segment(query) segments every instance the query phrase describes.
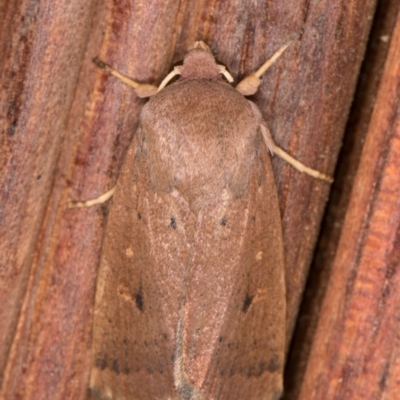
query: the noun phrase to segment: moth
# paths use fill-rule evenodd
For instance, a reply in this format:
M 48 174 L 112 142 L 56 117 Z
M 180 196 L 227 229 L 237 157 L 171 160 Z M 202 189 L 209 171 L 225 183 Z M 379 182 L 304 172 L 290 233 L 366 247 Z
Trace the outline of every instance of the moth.
M 183 65 L 175 67 L 158 88 L 136 83 L 97 59 L 97 64 L 133 87 L 140 97 L 151 97 L 141 112 L 139 128 L 129 148 L 116 188 L 107 194 L 114 196 L 105 234 L 96 292 L 92 351 L 93 357 L 90 386 L 96 399 L 189 400 L 277 399 L 281 396 L 285 350 L 285 319 L 286 311 L 283 242 L 278 200 L 269 152 L 277 153 L 301 169 L 323 179 L 329 178 L 296 162 L 275 145 L 259 109 L 243 96 L 255 93 L 265 70 L 276 60 L 289 44 L 282 48 L 256 72 L 234 87 L 228 82 L 233 80 L 225 68 L 217 64 L 209 48 L 202 42 L 196 42 L 184 58 Z M 179 80 L 169 83 L 178 74 Z

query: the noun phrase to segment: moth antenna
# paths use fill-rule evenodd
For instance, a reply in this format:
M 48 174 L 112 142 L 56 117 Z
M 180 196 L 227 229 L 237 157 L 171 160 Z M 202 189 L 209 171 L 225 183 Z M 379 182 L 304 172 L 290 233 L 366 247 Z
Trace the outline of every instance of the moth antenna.
M 175 67 L 174 68 L 164 79 L 161 83 L 157 90 L 157 93 L 161 91 L 174 77 L 181 74 L 179 66 Z
M 283 53 L 297 38 L 293 38 L 288 41 L 279 49 L 272 56 L 253 74 L 259 78 L 276 62 Z
M 295 41 L 299 38 L 299 34 L 296 34 L 291 37 L 292 38 L 288 41 L 269 58 L 256 72 L 252 73 L 239 82 L 236 88 L 239 92 L 245 96 L 247 96 L 255 94 L 261 82 L 261 77 L 280 57 L 287 48 Z
M 101 60 L 97 56 L 92 60 L 98 67 L 106 71 L 134 89 L 139 98 L 144 98 L 149 97 L 153 95 L 157 92 L 157 87 L 153 85 L 147 84 L 142 84 L 137 82 L 125 75 L 124 75 L 112 67 Z

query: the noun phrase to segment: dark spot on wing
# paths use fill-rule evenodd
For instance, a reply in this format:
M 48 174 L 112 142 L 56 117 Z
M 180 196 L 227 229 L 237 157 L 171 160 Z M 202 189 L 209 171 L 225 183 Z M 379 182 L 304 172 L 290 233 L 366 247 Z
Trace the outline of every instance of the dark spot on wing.
M 252 366 L 250 366 L 247 372 L 247 377 L 249 378 L 253 376 L 254 374 L 254 367 Z
M 154 372 L 151 366 L 149 365 L 147 365 L 146 368 L 147 373 L 151 375 L 154 373 Z
M 138 212 L 137 215 L 138 220 L 141 220 L 142 216 L 140 212 Z
M 250 296 L 247 292 L 244 301 L 242 310 L 245 314 L 247 312 L 252 303 L 254 296 Z
M 159 363 L 158 367 L 158 371 L 161 375 L 162 374 L 164 373 L 164 369 L 163 365 Z
M 176 220 L 174 217 L 171 217 L 170 221 L 170 225 L 169 226 L 175 230 L 176 230 L 177 227 Z
M 7 131 L 9 136 L 14 136 L 16 131 L 17 125 L 17 120 L 13 120 L 10 125 L 8 129 L 8 131 Z
M 258 377 L 262 377 L 261 376 L 264 372 L 266 369 L 266 365 L 264 361 L 260 361 L 262 362 L 259 362 L 258 369 L 255 374 L 257 378 Z
M 108 367 L 107 359 L 106 355 L 102 354 L 101 354 L 97 356 L 95 360 L 95 367 L 103 371 L 104 370 Z
M 143 292 L 142 287 L 141 285 L 139 288 L 139 291 L 135 293 L 133 297 L 136 305 L 138 309 L 142 312 L 143 312 L 144 308 Z
M 386 389 L 387 384 L 387 380 L 389 376 L 389 369 L 390 367 L 389 362 L 386 362 L 383 369 L 379 382 L 379 386 L 382 391 Z
M 277 372 L 281 369 L 281 366 L 279 360 L 279 356 L 275 354 L 276 355 L 273 355 L 269 361 L 267 369 L 268 369 L 268 371 L 272 373 Z
M 226 217 L 223 217 L 220 222 L 221 227 L 222 226 L 226 226 L 227 225 L 227 221 Z
M 184 400 L 189 400 L 191 399 L 193 395 L 193 391 L 192 387 L 188 384 L 187 383 L 183 383 L 183 384 L 179 389 L 178 391 L 181 399 Z
M 120 369 L 119 365 L 118 360 L 114 359 L 113 362 L 112 366 L 112 370 L 118 375 L 120 374 Z

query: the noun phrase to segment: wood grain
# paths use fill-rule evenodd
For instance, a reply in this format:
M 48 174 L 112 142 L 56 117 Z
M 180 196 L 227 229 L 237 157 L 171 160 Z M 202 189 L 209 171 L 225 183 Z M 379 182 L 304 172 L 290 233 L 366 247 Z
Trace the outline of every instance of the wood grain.
M 392 36 L 387 60 L 350 198 L 338 247 L 306 369 L 298 399 L 397 399 L 400 388 L 400 357 L 398 304 L 400 300 L 400 277 L 399 273 L 400 259 L 400 108 L 399 102 L 400 84 L 400 15 L 398 15 L 395 29 Z
M 41 334 L 43 327 L 36 323 L 46 305 L 43 296 L 62 292 L 58 266 L 44 266 L 49 238 L 45 239 L 41 230 L 42 226 L 53 229 L 56 223 L 54 216 L 60 200 L 60 191 L 54 193 L 53 188 L 57 175 L 57 163 L 63 148 L 63 140 L 90 29 L 90 23 L 93 13 L 93 2 L 87 1 L 84 6 L 80 1 L 60 2 L 28 1 L 3 2 L 0 10 L 2 25 L 0 36 L 1 70 L 0 113 L 1 143 L 0 280 L 0 380 L 3 381 L 1 398 L 31 397 L 36 383 L 30 384 L 29 390 L 21 392 L 13 386 L 9 393 L 9 386 L 19 381 L 23 385 L 22 374 L 31 369 L 29 351 L 35 352 L 35 342 L 28 343 L 28 336 L 34 337 Z M 58 315 L 56 309 L 48 308 L 48 329 L 52 325 L 55 329 L 44 330 L 51 337 L 69 336 L 72 326 L 70 316 L 67 323 L 61 325 L 64 315 Z M 63 362 L 51 357 L 44 363 L 38 356 L 36 360 L 50 379 L 56 381 L 63 374 L 59 367 Z M 69 311 L 68 296 L 58 305 Z M 60 348 L 49 347 L 50 352 L 59 354 Z M 22 332 L 22 326 L 26 323 L 30 328 Z M 53 246 L 64 245 L 55 239 Z M 45 335 L 43 345 L 49 345 Z M 29 378 L 34 379 L 36 371 Z M 18 351 L 22 355 L 17 358 Z
M 85 200 L 98 196 L 114 185 L 128 144 L 136 127 L 138 114 L 143 104 L 130 89 L 96 69 L 90 60 L 96 55 L 140 82 L 160 83 L 175 61 L 180 60 L 193 40 L 204 40 L 235 78 L 240 78 L 257 67 L 294 33 L 301 32 L 302 37 L 265 76 L 259 93 L 254 99 L 260 107 L 278 145 L 309 166 L 332 175 L 364 51 L 375 4 L 375 0 L 346 2 L 321 1 L 315 4 L 304 0 L 247 2 L 242 0 L 228 2 L 183 0 L 178 1 L 139 1 L 117 0 L 104 2 L 38 1 L 18 0 L 1 8 L 5 23 L 0 44 L 5 62 L 2 67 L 1 118 L 3 137 L 2 155 L 1 246 L 2 265 L 0 287 L 2 306 L 0 372 L 3 377 L 0 399 L 77 399 L 85 397 L 87 388 L 91 317 L 96 271 L 108 205 L 78 211 L 67 209 L 68 200 Z M 288 295 L 288 341 L 291 336 L 330 185 L 300 174 L 276 158 L 273 163 L 283 219 Z
M 333 183 L 318 242 L 299 313 L 295 332 L 291 346 L 285 380 L 285 400 L 296 399 L 299 391 L 307 363 L 320 313 L 321 306 L 325 295 L 344 221 L 354 180 L 360 160 L 361 154 L 377 95 L 393 31 L 400 8 L 400 3 L 396 0 L 383 0 L 378 3 L 365 57 L 361 71 L 352 107 L 335 173 L 335 182 Z

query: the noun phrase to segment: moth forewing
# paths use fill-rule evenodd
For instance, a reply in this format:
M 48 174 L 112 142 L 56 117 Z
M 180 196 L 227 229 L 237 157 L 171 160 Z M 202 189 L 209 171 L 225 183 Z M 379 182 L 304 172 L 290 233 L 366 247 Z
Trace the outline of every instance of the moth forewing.
M 274 145 L 259 110 L 221 77 L 226 71 L 217 64 L 207 46 L 198 41 L 185 57 L 184 63 L 163 81 L 163 87 L 178 73 L 182 77 L 154 95 L 142 110 L 139 127 L 125 159 L 117 185 L 105 235 L 97 288 L 93 332 L 93 364 L 90 383 L 93 393 L 100 399 L 156 399 L 227 400 L 278 399 L 282 391 L 282 375 L 284 362 L 286 302 L 285 296 L 283 241 L 277 194 L 266 142 L 272 151 Z M 255 91 L 254 78 L 240 86 L 243 92 Z M 142 93 L 137 83 L 132 82 L 133 89 Z

